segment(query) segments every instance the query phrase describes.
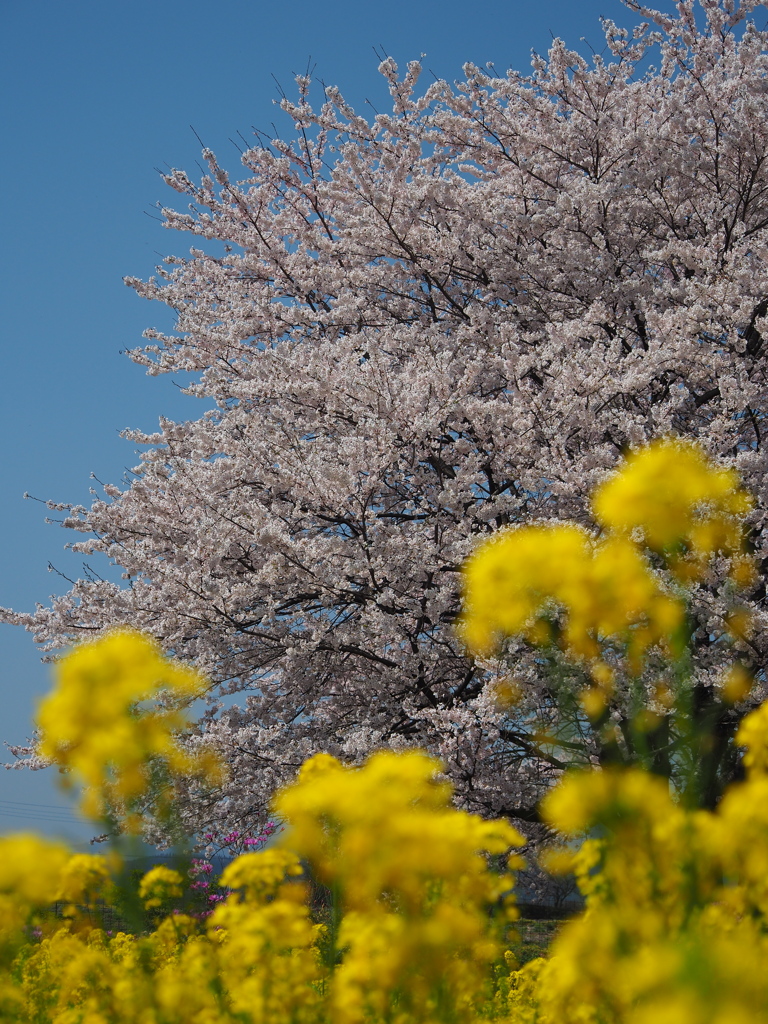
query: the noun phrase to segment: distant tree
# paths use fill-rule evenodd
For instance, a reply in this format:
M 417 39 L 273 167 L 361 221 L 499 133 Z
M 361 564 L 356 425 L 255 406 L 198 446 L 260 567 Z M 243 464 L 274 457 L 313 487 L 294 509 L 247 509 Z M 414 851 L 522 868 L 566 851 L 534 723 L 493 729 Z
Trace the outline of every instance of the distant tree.
M 193 422 L 162 421 L 159 433 L 126 435 L 149 448 L 126 487 L 108 486 L 90 508 L 70 508 L 64 526 L 86 535 L 74 549 L 105 554 L 124 569 L 125 586 L 88 578 L 34 614 L 4 612 L 50 651 L 123 621 L 151 632 L 168 651 L 197 664 L 215 683 L 202 725 L 227 752 L 232 780 L 220 794 L 187 793 L 188 826 L 232 827 L 262 815 L 268 795 L 317 749 L 356 760 L 378 746 L 420 746 L 442 757 L 462 805 L 484 813 L 526 818 L 565 761 L 537 743 L 537 728 L 565 729 L 562 695 L 583 683 L 563 669 L 555 686 L 552 666 L 518 643 L 494 663 L 473 661 L 455 636 L 461 565 L 478 537 L 513 523 L 566 518 L 591 526 L 588 494 L 631 446 L 667 432 L 698 438 L 711 455 L 737 467 L 759 504 L 752 520 L 754 549 L 765 558 L 768 264 L 768 38 L 752 21 L 758 0 L 682 0 L 673 16 L 626 2 L 644 22 L 631 34 L 604 20 L 606 49 L 588 61 L 556 39 L 547 58 L 534 56 L 531 74 L 494 74 L 466 64 L 464 82 L 416 89 L 421 65 L 411 62 L 403 78 L 391 58 L 380 65 L 392 95 L 393 111 L 365 120 L 331 87 L 313 108 L 306 76 L 298 79 L 298 100 L 281 104 L 296 124 L 293 141 L 258 142 L 242 156 L 247 178 L 235 183 L 209 150 L 201 183 L 174 169 L 165 181 L 190 202 L 188 212 L 164 211 L 166 225 L 201 239 L 188 258 L 170 257 L 149 282 L 127 281 L 139 294 L 176 310 L 175 333 L 146 332 L 150 344 L 130 354 L 152 374 L 183 371 L 201 375 L 189 392 L 216 401 L 216 410 Z M 716 581 L 696 588 L 691 609 L 695 643 L 694 685 L 705 700 L 729 655 L 721 641 L 726 597 Z M 768 644 L 763 583 L 747 601 L 754 614 L 753 633 L 740 652 L 761 681 Z M 522 700 L 513 707 L 497 699 L 499 678 L 513 669 Z M 572 759 L 599 759 L 601 736 L 585 728 Z M 624 713 L 620 688 L 612 711 L 619 723 Z

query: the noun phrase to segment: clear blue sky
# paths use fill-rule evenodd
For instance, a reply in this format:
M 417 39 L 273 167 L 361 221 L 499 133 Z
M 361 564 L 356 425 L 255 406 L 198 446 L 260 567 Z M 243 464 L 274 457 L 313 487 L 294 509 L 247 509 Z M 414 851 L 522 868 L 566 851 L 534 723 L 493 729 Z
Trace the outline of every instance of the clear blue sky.
M 293 72 L 303 72 L 310 57 L 317 77 L 337 86 L 358 107 L 369 97 L 380 109 L 385 95 L 373 47 L 386 51 L 402 64 L 425 53 L 424 66 L 440 78 L 457 79 L 465 62 L 528 69 L 531 50 L 546 51 L 554 34 L 584 52 L 602 48 L 601 13 L 629 26 L 635 19 L 617 0 L 485 0 L 479 3 L 397 0 L 377 4 L 339 0 L 268 5 L 257 0 L 188 0 L 183 4 L 106 0 L 29 0 L 15 4 L 5 0 L 1 17 L 0 90 L 2 97 L 2 342 L 2 500 L 0 506 L 0 605 L 26 611 L 69 588 L 64 580 L 48 571 L 49 562 L 72 579 L 82 574 L 82 559 L 63 549 L 69 534 L 44 522 L 48 510 L 21 495 L 86 504 L 93 479 L 114 483 L 137 461 L 133 446 L 118 435 L 126 427 L 156 428 L 159 415 L 188 420 L 201 414 L 201 402 L 183 396 L 170 378 L 149 378 L 119 352 L 140 343 L 145 326 L 171 327 L 164 309 L 144 303 L 122 284 L 123 275 L 149 277 L 162 254 L 187 252 L 191 240 L 164 230 L 148 215 L 156 201 L 172 206 L 177 196 L 162 183 L 155 169 L 174 165 L 195 173 L 200 148 L 190 125 L 234 172 L 240 159 L 230 139 L 254 126 L 272 135 L 271 123 L 290 135 L 291 123 L 275 106 L 275 76 L 290 95 Z M 30 733 L 36 698 L 48 687 L 48 672 L 26 632 L 0 625 L 0 741 L 20 742 Z M 91 830 L 68 812 L 69 801 L 57 794 L 55 772 L 0 772 L 0 833 L 28 828 L 86 839 Z

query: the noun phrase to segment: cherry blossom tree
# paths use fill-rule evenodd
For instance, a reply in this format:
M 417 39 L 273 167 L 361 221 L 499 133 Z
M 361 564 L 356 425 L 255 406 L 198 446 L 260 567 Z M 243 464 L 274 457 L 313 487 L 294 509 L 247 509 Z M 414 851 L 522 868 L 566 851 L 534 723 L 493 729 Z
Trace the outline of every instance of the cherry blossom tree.
M 233 180 L 210 150 L 201 182 L 175 169 L 164 180 L 190 203 L 186 211 L 164 210 L 166 227 L 196 236 L 190 256 L 168 258 L 150 281 L 128 280 L 138 294 L 176 310 L 174 333 L 147 332 L 148 344 L 130 354 L 152 374 L 188 371 L 198 380 L 188 391 L 214 401 L 216 410 L 191 423 L 162 421 L 158 433 L 125 435 L 147 449 L 129 481 L 85 507 L 67 507 L 66 527 L 84 535 L 75 550 L 104 554 L 124 569 L 124 585 L 89 578 L 33 614 L 4 612 L 51 651 L 124 621 L 151 632 L 172 653 L 210 674 L 212 701 L 199 726 L 226 753 L 232 777 L 220 794 L 187 790 L 184 812 L 190 828 L 232 828 L 261 820 L 269 794 L 317 749 L 355 760 L 380 746 L 420 746 L 442 757 L 463 807 L 532 820 L 536 800 L 568 759 L 535 739 L 542 722 L 563 727 L 563 694 L 578 689 L 578 668 L 553 665 L 514 642 L 496 662 L 472 660 L 455 635 L 461 564 L 479 537 L 506 525 L 541 519 L 572 519 L 593 529 L 588 496 L 631 446 L 668 432 L 699 439 L 712 457 L 737 467 L 758 502 L 750 523 L 755 550 L 763 559 L 768 467 L 762 442 L 768 409 L 765 332 L 768 320 L 768 36 L 754 24 L 757 0 L 682 0 L 673 16 L 627 1 L 642 22 L 632 34 L 605 20 L 605 50 L 588 60 L 556 40 L 527 75 L 465 66 L 465 81 L 417 87 L 421 66 L 412 61 L 403 76 L 390 58 L 379 66 L 392 94 L 392 111 L 367 120 L 330 87 L 313 106 L 309 78 L 298 78 L 298 98 L 281 104 L 296 126 L 292 140 L 257 141 L 243 156 L 244 181 Z M 725 595 L 715 582 L 698 586 L 692 600 L 697 694 L 711 693 L 728 656 L 724 636 Z M 754 631 L 740 651 L 760 679 L 768 646 L 763 584 L 749 596 Z M 574 717 L 574 758 L 600 759 L 602 739 Z M 513 672 L 521 700 L 512 708 L 499 699 L 499 678 Z M 619 729 L 623 714 L 620 691 L 612 713 Z

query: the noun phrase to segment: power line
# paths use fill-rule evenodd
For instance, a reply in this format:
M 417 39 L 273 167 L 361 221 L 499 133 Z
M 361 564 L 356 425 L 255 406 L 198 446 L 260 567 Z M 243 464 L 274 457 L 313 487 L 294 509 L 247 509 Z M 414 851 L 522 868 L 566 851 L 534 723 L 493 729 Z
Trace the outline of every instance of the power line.
M 0 798 L 0 804 L 14 805 L 14 806 L 51 809 L 64 812 L 68 811 L 67 807 L 63 807 L 59 804 L 35 803 L 11 800 Z
M 31 819 L 66 825 L 79 825 L 83 823 L 75 814 L 63 808 L 48 804 L 33 804 L 16 801 L 10 801 L 0 800 L 0 818 L 8 818 Z

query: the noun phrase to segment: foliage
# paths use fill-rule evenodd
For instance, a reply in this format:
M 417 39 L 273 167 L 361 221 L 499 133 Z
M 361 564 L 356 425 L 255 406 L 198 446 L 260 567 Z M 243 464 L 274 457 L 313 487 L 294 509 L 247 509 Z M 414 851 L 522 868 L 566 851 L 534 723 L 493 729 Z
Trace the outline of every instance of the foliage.
M 568 520 L 593 535 L 589 495 L 628 451 L 663 433 L 697 439 L 717 465 L 735 467 L 756 499 L 750 543 L 764 560 L 766 359 L 763 335 L 768 307 L 768 109 L 766 37 L 751 21 L 758 0 L 683 0 L 671 16 L 628 2 L 644 23 L 630 35 L 605 21 L 606 49 L 588 61 L 557 40 L 526 76 L 465 66 L 465 81 L 417 89 L 417 62 L 401 78 L 392 59 L 380 65 L 392 95 L 392 110 L 366 120 L 329 87 L 313 107 L 308 79 L 298 79 L 299 99 L 282 104 L 297 128 L 294 140 L 257 141 L 243 155 L 245 181 L 235 182 L 209 150 L 201 183 L 175 169 L 165 179 L 191 207 L 164 211 L 167 227 L 193 235 L 196 246 L 187 257 L 169 257 L 153 280 L 131 286 L 177 312 L 175 332 L 149 332 L 149 346 L 132 354 L 152 373 L 193 373 L 190 391 L 215 403 L 215 411 L 194 422 L 162 422 L 158 433 L 126 435 L 149 448 L 123 488 L 112 486 L 88 508 L 70 508 L 64 525 L 82 535 L 77 551 L 106 554 L 125 571 L 123 585 L 87 578 L 34 614 L 6 613 L 52 651 L 124 621 L 152 634 L 168 652 L 195 665 L 216 684 L 200 728 L 215 740 L 231 768 L 223 798 L 194 785 L 176 797 L 188 829 L 259 830 L 271 792 L 319 749 L 359 762 L 377 747 L 420 747 L 441 758 L 462 806 L 486 814 L 536 818 L 536 801 L 561 771 L 531 738 L 540 728 L 560 727 L 564 691 L 579 693 L 584 680 L 564 662 L 556 670 L 520 637 L 495 662 L 476 661 L 454 634 L 461 565 L 477 541 L 500 527 Z M 692 706 L 705 717 L 731 655 L 728 634 L 729 593 L 716 569 L 690 589 Z M 765 589 L 759 581 L 744 595 L 753 631 L 739 641 L 745 666 L 762 687 L 766 644 Z M 511 662 L 523 697 L 513 708 L 500 706 L 494 695 Z M 627 728 L 632 679 L 617 673 L 617 726 Z

